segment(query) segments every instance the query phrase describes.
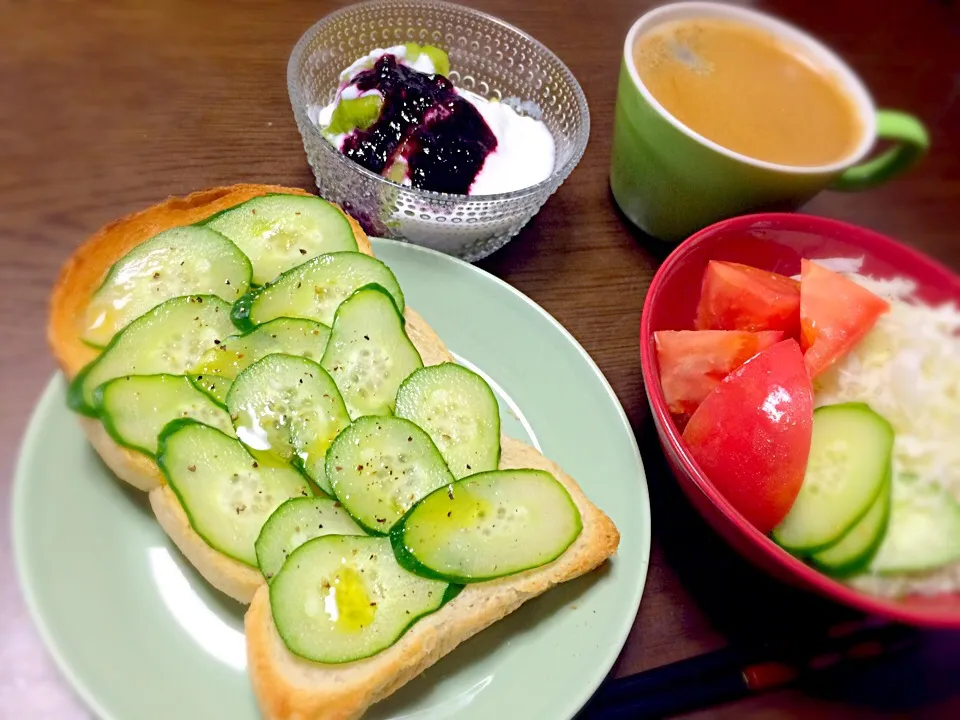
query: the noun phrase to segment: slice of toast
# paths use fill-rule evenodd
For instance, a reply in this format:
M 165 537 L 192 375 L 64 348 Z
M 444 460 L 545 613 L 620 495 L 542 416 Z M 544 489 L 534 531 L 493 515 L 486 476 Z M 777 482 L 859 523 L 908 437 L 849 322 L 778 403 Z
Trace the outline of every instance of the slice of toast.
M 110 223 L 93 235 L 74 252 L 62 269 L 53 290 L 47 332 L 49 345 L 63 373 L 69 381 L 89 362 L 96 357 L 97 351 L 81 340 L 86 309 L 92 296 L 100 286 L 112 265 L 136 246 L 162 231 L 173 227 L 195 223 L 223 210 L 255 197 L 271 193 L 311 195 L 303 190 L 269 185 L 240 184 L 197 192 L 185 197 L 172 197 L 163 202 Z M 119 478 L 141 490 L 148 491 L 163 484 L 164 479 L 156 463 L 147 456 L 117 444 L 95 418 L 80 417 L 80 424 L 91 443 L 106 464 Z M 358 224 L 347 215 L 361 251 L 371 254 L 369 241 Z
M 299 659 L 287 650 L 274 627 L 267 588 L 259 572 L 210 548 L 190 526 L 186 514 L 151 459 L 115 444 L 95 419 L 81 418 L 81 424 L 98 453 L 123 480 L 150 492 L 150 503 L 160 524 L 188 560 L 214 586 L 242 603 L 252 602 L 245 618 L 249 672 L 262 711 L 269 720 L 341 720 L 360 717 L 370 705 L 388 696 L 461 643 L 545 591 L 596 568 L 616 551 L 620 536 L 612 521 L 584 495 L 574 480 L 534 448 L 503 435 L 500 468 L 536 468 L 548 471 L 564 484 L 581 513 L 583 528 L 579 537 L 563 555 L 547 565 L 508 577 L 470 585 L 442 609 L 420 620 L 392 646 L 370 658 L 340 665 L 324 665 Z M 220 210 L 269 192 L 305 193 L 301 190 L 259 185 L 238 185 L 176 198 L 108 225 L 79 249 L 64 268 L 53 294 L 48 336 L 55 355 L 66 376 L 71 379 L 96 353 L 79 339 L 85 306 L 111 265 L 134 246 L 168 227 L 195 222 Z M 406 331 L 427 365 L 454 360 L 442 342 L 418 313 L 406 308 Z M 373 255 L 368 239 L 351 218 L 361 251 Z

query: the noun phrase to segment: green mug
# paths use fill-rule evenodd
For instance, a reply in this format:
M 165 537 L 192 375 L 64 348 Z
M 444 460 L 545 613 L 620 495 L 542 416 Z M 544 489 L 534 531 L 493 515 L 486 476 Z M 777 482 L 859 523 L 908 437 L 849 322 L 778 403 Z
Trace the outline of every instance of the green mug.
M 907 170 L 924 155 L 930 143 L 921 121 L 903 112 L 876 109 L 870 94 L 854 73 L 837 55 L 806 33 L 776 18 L 751 10 L 710 2 L 680 2 L 655 8 L 635 21 L 624 43 L 616 105 L 610 176 L 612 194 L 624 214 L 643 231 L 664 241 L 677 241 L 718 220 L 754 211 L 796 209 L 825 188 L 850 191 L 871 188 Z M 720 146 L 687 127 L 669 114 L 644 86 L 634 65 L 633 50 L 639 37 L 662 23 L 693 18 L 734 20 L 765 30 L 797 46 L 835 73 L 846 93 L 853 100 L 860 116 L 863 136 L 853 152 L 838 162 L 818 167 L 788 166 L 754 159 Z M 892 142 L 892 147 L 873 159 L 864 160 L 878 138 Z

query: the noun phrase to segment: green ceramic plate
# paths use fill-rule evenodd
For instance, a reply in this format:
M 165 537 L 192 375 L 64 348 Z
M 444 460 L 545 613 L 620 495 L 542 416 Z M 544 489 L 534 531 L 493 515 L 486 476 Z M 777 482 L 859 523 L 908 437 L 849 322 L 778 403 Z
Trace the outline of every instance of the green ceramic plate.
M 493 718 L 570 719 L 587 700 L 613 664 L 633 622 L 646 578 L 650 537 L 650 516 L 644 470 L 631 428 L 613 392 L 591 359 L 563 328 L 534 303 L 504 283 L 473 266 L 415 246 L 375 240 L 375 252 L 395 270 L 410 305 L 420 311 L 458 357 L 487 376 L 500 397 L 504 431 L 538 446 L 574 476 L 591 499 L 611 516 L 623 535 L 618 554 L 603 569 L 550 591 L 472 639 L 368 713 L 367 719 L 486 720 Z M 65 383 L 59 375 L 50 382 L 29 425 L 16 474 L 13 500 L 15 552 L 21 583 L 31 612 L 57 662 L 77 691 L 102 720 L 208 720 L 212 718 L 253 719 L 260 717 L 246 675 L 241 606 L 210 588 L 173 547 L 154 520 L 145 496 L 118 482 L 101 463 L 64 404 Z

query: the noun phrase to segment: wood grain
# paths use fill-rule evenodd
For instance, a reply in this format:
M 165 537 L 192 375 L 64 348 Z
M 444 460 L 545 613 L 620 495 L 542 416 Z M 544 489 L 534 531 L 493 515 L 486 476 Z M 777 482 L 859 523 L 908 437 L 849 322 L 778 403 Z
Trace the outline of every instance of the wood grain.
M 54 367 L 42 338 L 47 296 L 58 267 L 82 239 L 107 221 L 168 196 L 220 184 L 248 181 L 314 187 L 285 93 L 285 66 L 290 49 L 307 26 L 342 3 L 321 1 L 181 0 L 82 2 L 0 0 L 0 289 L 0 396 L 4 400 L 0 426 L 0 517 L 9 518 L 9 489 L 20 437 L 33 404 Z M 636 348 L 641 306 L 653 272 L 669 249 L 636 233 L 614 209 L 607 182 L 616 74 L 623 37 L 631 22 L 651 3 L 639 0 L 556 3 L 549 0 L 476 0 L 472 3 L 519 26 L 547 44 L 568 64 L 586 91 L 592 114 L 592 139 L 581 165 L 519 237 L 481 265 L 539 302 L 575 335 L 609 378 L 637 433 L 645 458 L 653 498 L 655 544 L 644 602 L 615 672 L 631 673 L 730 643 L 776 643 L 783 635 L 821 626 L 842 612 L 768 580 L 732 554 L 689 508 L 664 466 L 649 421 Z M 911 176 L 865 194 L 824 193 L 805 210 L 865 225 L 919 248 L 955 269 L 960 265 L 960 14 L 954 2 L 853 0 L 836 3 L 779 0 L 749 4 L 779 13 L 816 33 L 848 59 L 872 89 L 879 106 L 909 109 L 921 117 L 931 130 L 934 152 Z M 855 676 L 834 677 L 819 685 L 776 693 L 690 716 L 722 718 L 960 716 L 960 638 L 931 632 L 920 653 Z M 0 718 L 89 718 L 49 659 L 27 615 L 13 575 L 9 532 L 1 532 L 0 548 Z

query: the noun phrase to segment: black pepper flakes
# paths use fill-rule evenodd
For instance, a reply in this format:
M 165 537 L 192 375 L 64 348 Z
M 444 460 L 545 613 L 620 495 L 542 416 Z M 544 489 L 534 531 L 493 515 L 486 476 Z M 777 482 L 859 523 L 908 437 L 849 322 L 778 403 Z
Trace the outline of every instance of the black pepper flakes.
M 259 467 L 258 463 L 255 460 L 252 464 L 252 467 L 255 469 Z
M 189 472 L 196 472 L 196 468 L 197 469 L 195 464 L 192 464 L 187 467 L 187 468 Z

